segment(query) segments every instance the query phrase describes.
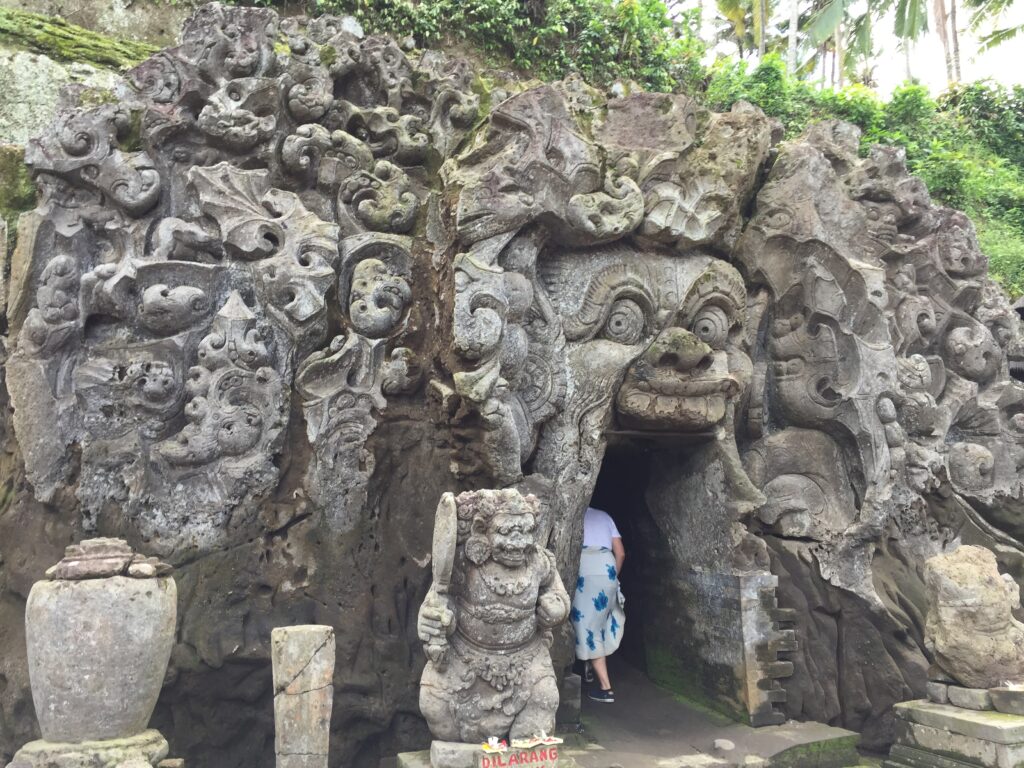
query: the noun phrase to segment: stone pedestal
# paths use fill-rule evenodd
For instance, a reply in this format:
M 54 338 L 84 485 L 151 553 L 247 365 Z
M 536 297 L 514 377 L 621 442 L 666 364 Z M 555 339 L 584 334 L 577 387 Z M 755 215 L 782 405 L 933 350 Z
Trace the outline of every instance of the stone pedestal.
M 510 749 L 501 753 L 487 753 L 479 745 L 454 742 L 444 742 L 434 740 L 429 750 L 399 754 L 397 758 L 397 768 L 518 768 L 518 766 L 530 766 L 530 768 L 578 768 L 574 759 L 563 754 L 563 745 L 538 746 L 527 749 Z
M 335 634 L 332 627 L 315 625 L 276 628 L 272 631 L 271 644 L 273 668 L 275 724 L 275 749 L 278 768 L 327 768 L 329 745 L 329 733 L 333 699 L 333 675 L 335 663 Z
M 883 764 L 884 768 L 1008 768 L 1024 765 L 1024 717 L 997 712 L 972 710 L 923 700 L 900 703 L 893 707 L 897 718 L 897 738 L 888 758 Z
M 168 755 L 168 743 L 157 730 L 147 730 L 132 737 L 74 743 L 52 742 L 40 740 L 27 743 L 17 754 L 7 768 L 115 768 L 125 763 L 154 766 Z

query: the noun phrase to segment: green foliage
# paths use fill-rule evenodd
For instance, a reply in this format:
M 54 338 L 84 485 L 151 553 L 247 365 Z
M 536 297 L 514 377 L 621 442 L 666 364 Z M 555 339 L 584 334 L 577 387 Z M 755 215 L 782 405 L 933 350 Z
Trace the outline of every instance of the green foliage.
M 24 161 L 24 149 L 18 145 L 6 144 L 0 146 L 0 199 L 0 217 L 7 223 L 7 243 L 0 243 L 0 247 L 13 247 L 19 214 L 32 209 L 35 205 L 35 189 Z
M 939 99 L 943 109 L 955 113 L 989 149 L 1024 170 L 1024 87 L 1018 85 L 1008 89 L 983 81 L 967 85 L 960 85 Z
M 546 79 L 557 79 L 576 71 L 596 86 L 606 86 L 617 80 L 634 80 L 650 91 L 693 90 L 699 87 L 703 72 L 700 62 L 706 47 L 692 31 L 696 24 L 696 9 L 675 22 L 669 18 L 662 0 L 550 0 L 544 5 L 542 18 L 532 19 L 522 0 L 310 0 L 313 12 L 348 13 L 359 19 L 371 31 L 385 31 L 399 38 L 411 35 L 418 45 L 433 45 L 457 36 L 516 67 Z
M 990 259 L 990 272 L 1014 295 L 1024 294 L 1024 88 L 1007 89 L 983 83 L 962 87 L 936 101 L 921 85 L 907 84 L 897 89 L 887 103 L 862 86 L 856 85 L 839 90 L 817 89 L 802 81 L 787 77 L 780 61 L 770 55 L 750 73 L 742 62 L 720 61 L 712 67 L 706 91 L 707 104 L 714 109 L 727 109 L 740 98 L 751 102 L 782 122 L 789 137 L 799 134 L 814 120 L 834 117 L 857 124 L 863 132 L 862 148 L 878 143 L 900 146 L 906 149 L 908 168 L 925 181 L 934 200 L 966 211 L 976 223 L 982 248 Z

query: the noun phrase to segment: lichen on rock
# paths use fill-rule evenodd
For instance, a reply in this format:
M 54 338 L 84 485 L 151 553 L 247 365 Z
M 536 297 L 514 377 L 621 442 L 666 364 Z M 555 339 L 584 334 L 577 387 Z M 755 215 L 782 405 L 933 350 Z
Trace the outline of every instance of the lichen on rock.
M 136 65 L 157 50 L 154 46 L 140 42 L 125 40 L 118 40 L 68 22 L 60 17 L 33 13 L 7 7 L 0 7 L 0 41 L 13 45 L 30 49 L 56 59 L 124 70 Z

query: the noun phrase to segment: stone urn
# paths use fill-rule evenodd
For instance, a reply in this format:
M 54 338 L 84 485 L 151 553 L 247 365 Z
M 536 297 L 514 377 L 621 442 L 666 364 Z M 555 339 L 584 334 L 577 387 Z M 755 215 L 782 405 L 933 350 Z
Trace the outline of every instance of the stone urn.
M 49 579 L 34 584 L 26 608 L 26 629 L 29 671 L 34 704 L 45 742 L 75 743 L 129 738 L 144 733 L 160 693 L 175 636 L 176 616 L 176 587 L 168 565 L 135 554 L 124 541 L 113 539 L 91 539 L 67 548 L 65 558 L 46 573 Z

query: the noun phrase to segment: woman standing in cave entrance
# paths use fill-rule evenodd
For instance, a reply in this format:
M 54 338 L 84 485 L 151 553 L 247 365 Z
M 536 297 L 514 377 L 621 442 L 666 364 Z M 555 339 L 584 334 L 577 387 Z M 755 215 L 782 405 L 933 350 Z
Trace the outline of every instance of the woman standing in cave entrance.
M 610 515 L 599 509 L 588 507 L 584 519 L 584 534 L 581 561 L 571 615 L 576 637 L 576 657 L 591 665 L 599 685 L 598 689 L 591 689 L 588 697 L 599 702 L 610 703 L 615 700 L 607 669 L 606 658 L 618 648 L 622 637 L 625 618 L 623 609 L 624 599 L 620 591 L 618 577 L 625 558 L 625 552 L 620 533 Z

